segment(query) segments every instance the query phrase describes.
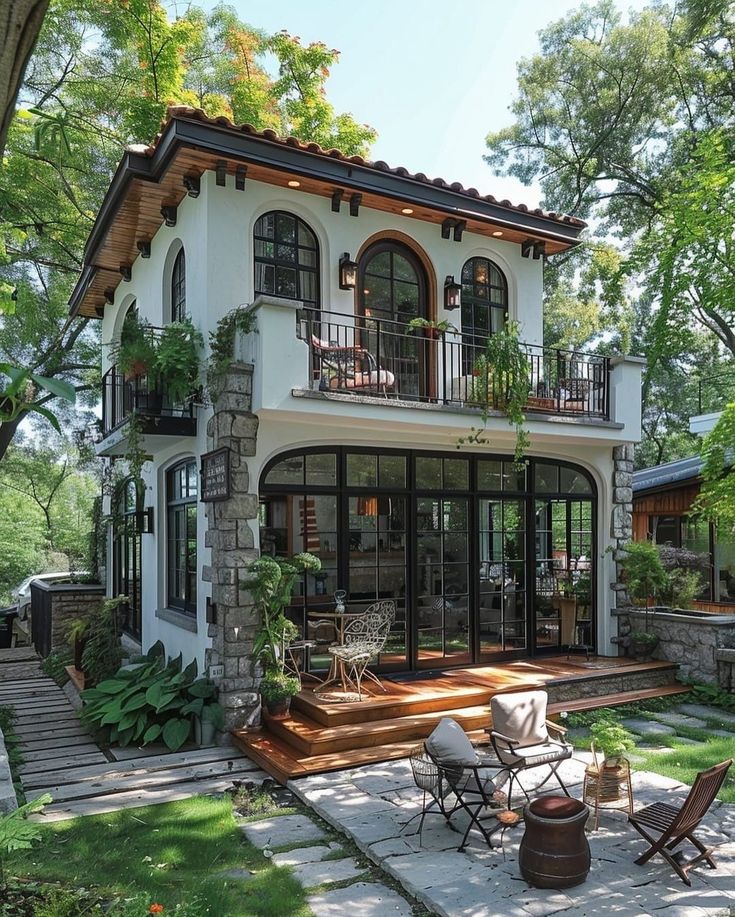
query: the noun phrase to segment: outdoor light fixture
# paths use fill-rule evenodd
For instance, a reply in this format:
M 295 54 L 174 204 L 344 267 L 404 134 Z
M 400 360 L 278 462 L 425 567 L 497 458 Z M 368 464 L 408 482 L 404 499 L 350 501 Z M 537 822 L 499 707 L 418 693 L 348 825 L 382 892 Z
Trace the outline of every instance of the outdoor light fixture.
M 346 252 L 341 257 L 339 261 L 339 287 L 343 290 L 354 290 L 357 284 L 358 264 L 350 259 L 350 254 Z
M 401 213 L 405 215 L 409 215 L 414 213 L 413 209 L 409 207 L 406 207 L 401 209 Z
M 142 534 L 154 534 L 154 508 L 151 506 L 135 513 L 135 519 L 137 531 Z
M 492 233 L 493 237 L 502 237 L 503 235 L 503 231 L 497 230 Z
M 444 306 L 446 310 L 454 310 L 460 307 L 461 301 L 461 288 L 460 284 L 456 283 L 453 275 L 447 275 L 444 285 Z
M 301 183 L 300 181 L 291 179 L 287 182 L 288 186 L 294 188 L 296 188 L 300 187 Z

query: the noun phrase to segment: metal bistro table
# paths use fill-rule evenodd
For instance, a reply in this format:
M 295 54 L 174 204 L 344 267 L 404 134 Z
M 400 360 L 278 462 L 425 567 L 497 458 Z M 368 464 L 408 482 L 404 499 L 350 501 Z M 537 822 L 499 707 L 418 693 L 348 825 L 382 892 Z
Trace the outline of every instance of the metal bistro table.
M 308 617 L 330 622 L 334 625 L 337 642 L 343 645 L 346 626 L 351 620 L 362 617 L 363 612 L 349 612 L 342 606 L 343 610 L 337 610 L 330 612 L 311 610 L 306 613 Z M 341 683 L 343 690 L 348 691 L 344 668 L 344 662 L 333 655 L 330 668 L 326 678 L 314 693 L 321 692 L 329 685 L 335 683 Z

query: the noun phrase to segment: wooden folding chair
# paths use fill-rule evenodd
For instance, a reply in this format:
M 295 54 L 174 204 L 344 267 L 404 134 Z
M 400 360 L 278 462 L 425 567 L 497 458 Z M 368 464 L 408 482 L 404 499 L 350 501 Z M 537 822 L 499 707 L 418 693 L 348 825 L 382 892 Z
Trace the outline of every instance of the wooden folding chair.
M 680 808 L 663 802 L 657 802 L 629 815 L 629 822 L 652 846 L 634 862 L 638 865 L 643 865 L 657 853 L 661 854 L 686 885 L 692 885 L 687 873 L 698 863 L 706 861 L 710 869 L 717 868 L 712 855 L 713 848 L 708 848 L 692 834 L 707 813 L 722 785 L 734 760 L 730 759 L 698 774 L 686 800 Z M 683 852 L 673 852 L 684 840 L 688 840 L 700 853 L 687 861 L 683 859 Z M 661 834 L 657 841 L 647 829 Z

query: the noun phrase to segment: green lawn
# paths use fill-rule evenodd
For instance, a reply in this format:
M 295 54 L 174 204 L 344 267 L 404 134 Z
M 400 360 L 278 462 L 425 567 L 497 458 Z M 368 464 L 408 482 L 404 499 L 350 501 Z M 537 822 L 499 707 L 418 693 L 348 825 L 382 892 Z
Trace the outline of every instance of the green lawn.
M 97 887 L 103 895 L 149 896 L 140 909 L 140 917 L 148 917 L 148 905 L 158 902 L 164 906 L 164 917 L 178 905 L 182 917 L 256 915 L 260 917 L 307 917 L 309 912 L 301 886 L 287 871 L 271 865 L 256 848 L 249 844 L 235 824 L 229 799 L 198 797 L 177 802 L 76 819 L 46 826 L 41 843 L 30 851 L 22 851 L 8 860 L 8 874 L 26 878 L 61 881 L 74 886 Z M 257 875 L 247 881 L 225 879 L 220 873 L 233 868 L 255 870 Z
M 687 745 L 679 743 L 673 735 L 666 744 L 673 748 L 672 752 L 658 752 L 641 747 L 636 748 L 635 756 L 643 760 L 635 762 L 634 769 L 640 771 L 649 771 L 678 780 L 691 786 L 698 772 L 704 770 L 729 758 L 735 757 L 735 734 L 732 739 L 715 737 L 709 738 L 703 745 Z M 735 764 L 730 772 L 718 796 L 723 801 L 729 803 L 735 802 Z

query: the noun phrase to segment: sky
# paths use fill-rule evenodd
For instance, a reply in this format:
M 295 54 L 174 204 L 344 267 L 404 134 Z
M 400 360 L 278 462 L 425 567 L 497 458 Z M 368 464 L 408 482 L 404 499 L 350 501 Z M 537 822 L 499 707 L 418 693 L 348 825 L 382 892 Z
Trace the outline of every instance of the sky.
M 581 4 L 581 0 L 364 0 L 355 4 L 328 0 L 227 0 L 245 21 L 270 33 L 284 29 L 304 42 L 320 40 L 342 53 L 327 83 L 327 94 L 337 111 L 347 111 L 379 132 L 370 157 L 417 172 L 476 187 L 480 192 L 536 206 L 541 195 L 537 187 L 526 188 L 516 179 L 495 176 L 483 159 L 486 133 L 512 123 L 509 108 L 516 90 L 516 62 L 538 50 L 537 31 Z M 619 4 L 623 10 L 642 8 L 645 0 L 630 0 Z M 205 0 L 201 5 L 211 9 L 216 0 Z

